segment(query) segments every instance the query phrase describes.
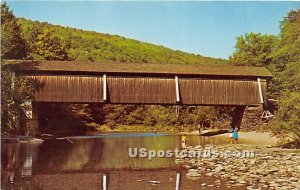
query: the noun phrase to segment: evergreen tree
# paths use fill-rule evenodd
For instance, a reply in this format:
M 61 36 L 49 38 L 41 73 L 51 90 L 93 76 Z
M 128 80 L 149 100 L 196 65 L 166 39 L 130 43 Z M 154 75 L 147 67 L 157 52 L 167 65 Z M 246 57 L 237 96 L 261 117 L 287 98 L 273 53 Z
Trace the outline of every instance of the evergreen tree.
M 17 23 L 17 19 L 9 9 L 8 5 L 5 2 L 1 4 L 1 55 L 2 59 L 20 59 L 25 57 L 26 53 L 25 43 L 21 36 L 21 31 L 20 27 Z

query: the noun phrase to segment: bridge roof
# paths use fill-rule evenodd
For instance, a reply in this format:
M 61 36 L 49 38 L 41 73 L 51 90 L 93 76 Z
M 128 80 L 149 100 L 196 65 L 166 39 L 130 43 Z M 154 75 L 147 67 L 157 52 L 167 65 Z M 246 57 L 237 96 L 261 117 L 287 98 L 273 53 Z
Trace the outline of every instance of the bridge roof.
M 268 78 L 272 77 L 271 73 L 267 69 L 263 67 L 234 66 L 230 65 L 221 65 L 213 64 L 215 65 L 199 64 L 157 64 L 135 63 L 104 62 L 94 62 L 72 61 L 39 61 L 37 65 L 30 69 L 25 69 L 30 71 L 55 72 L 65 72 L 63 73 L 72 72 L 104 73 L 125 74 L 139 74 L 143 75 L 148 74 L 173 75 L 208 76 L 212 76 L 245 77 L 257 77 Z

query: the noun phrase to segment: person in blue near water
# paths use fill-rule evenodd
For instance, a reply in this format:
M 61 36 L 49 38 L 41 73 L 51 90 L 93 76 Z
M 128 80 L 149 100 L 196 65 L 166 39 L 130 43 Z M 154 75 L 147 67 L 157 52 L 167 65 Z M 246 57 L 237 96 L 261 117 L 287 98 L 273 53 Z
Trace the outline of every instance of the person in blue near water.
M 234 129 L 231 127 L 230 127 L 228 131 L 229 135 L 229 141 L 232 145 L 233 141 L 233 137 L 232 137 Z
M 232 134 L 232 137 L 237 144 L 238 144 L 238 129 L 236 128 Z

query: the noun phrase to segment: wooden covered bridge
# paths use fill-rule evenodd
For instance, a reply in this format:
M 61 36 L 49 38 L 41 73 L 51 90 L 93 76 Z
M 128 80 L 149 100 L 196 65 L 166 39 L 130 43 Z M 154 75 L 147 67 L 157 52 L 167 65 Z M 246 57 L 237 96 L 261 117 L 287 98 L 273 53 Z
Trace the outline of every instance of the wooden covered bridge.
M 110 62 L 100 63 L 49 61 L 41 61 L 35 67 L 16 70 L 16 76 L 21 77 L 29 77 L 37 79 L 44 84 L 43 88 L 34 94 L 33 109 L 33 117 L 37 117 L 35 103 L 40 102 L 82 103 L 136 104 L 184 105 L 209 105 L 236 106 L 236 108 L 233 125 L 239 127 L 245 106 L 256 106 L 266 103 L 266 87 L 267 79 L 273 77 L 266 68 L 260 67 L 250 67 L 223 65 L 209 65 L 193 64 L 189 65 L 167 64 L 150 64 L 116 63 Z

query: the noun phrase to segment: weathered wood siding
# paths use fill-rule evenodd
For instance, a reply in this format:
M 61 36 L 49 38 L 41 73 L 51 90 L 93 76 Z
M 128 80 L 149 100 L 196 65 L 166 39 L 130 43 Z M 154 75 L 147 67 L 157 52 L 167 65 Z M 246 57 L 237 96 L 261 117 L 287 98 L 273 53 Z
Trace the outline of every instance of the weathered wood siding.
M 108 83 L 108 92 L 109 102 L 116 103 L 140 103 L 144 104 L 148 103 L 153 104 L 173 104 L 176 102 L 175 87 L 175 83 L 173 78 L 161 78 L 139 77 L 108 77 L 107 81 Z
M 44 84 L 43 88 L 39 92 L 35 93 L 34 97 L 34 101 L 41 102 L 72 102 L 76 103 L 77 102 L 99 102 L 100 99 L 101 101 L 103 96 L 102 89 L 102 77 L 80 76 L 63 76 L 61 75 L 57 76 L 53 76 L 30 76 L 37 79 Z
M 240 79 L 218 79 L 196 78 L 183 78 L 179 76 L 180 103 L 188 105 L 255 105 L 260 104 L 260 100 L 257 80 L 253 79 L 242 80 Z M 150 104 L 176 104 L 176 95 L 175 78 L 167 77 L 152 77 L 130 76 L 107 76 L 107 99 L 106 103 L 127 103 Z M 33 77 L 41 81 L 44 85 L 43 89 L 36 93 L 34 101 L 41 102 L 61 102 L 86 103 L 95 102 L 104 103 L 103 96 L 103 76 L 55 75 L 37 75 L 28 77 Z M 262 78 L 261 82 L 264 96 L 266 91 L 266 80 Z
M 247 80 L 227 80 L 229 79 L 224 80 L 218 79 L 220 80 L 204 79 L 180 79 L 180 89 L 181 99 L 183 104 L 206 104 L 229 105 L 244 105 L 259 104 L 260 96 L 259 98 L 258 84 L 256 80 L 249 81 Z M 262 88 L 265 89 L 265 80 L 262 84 Z

